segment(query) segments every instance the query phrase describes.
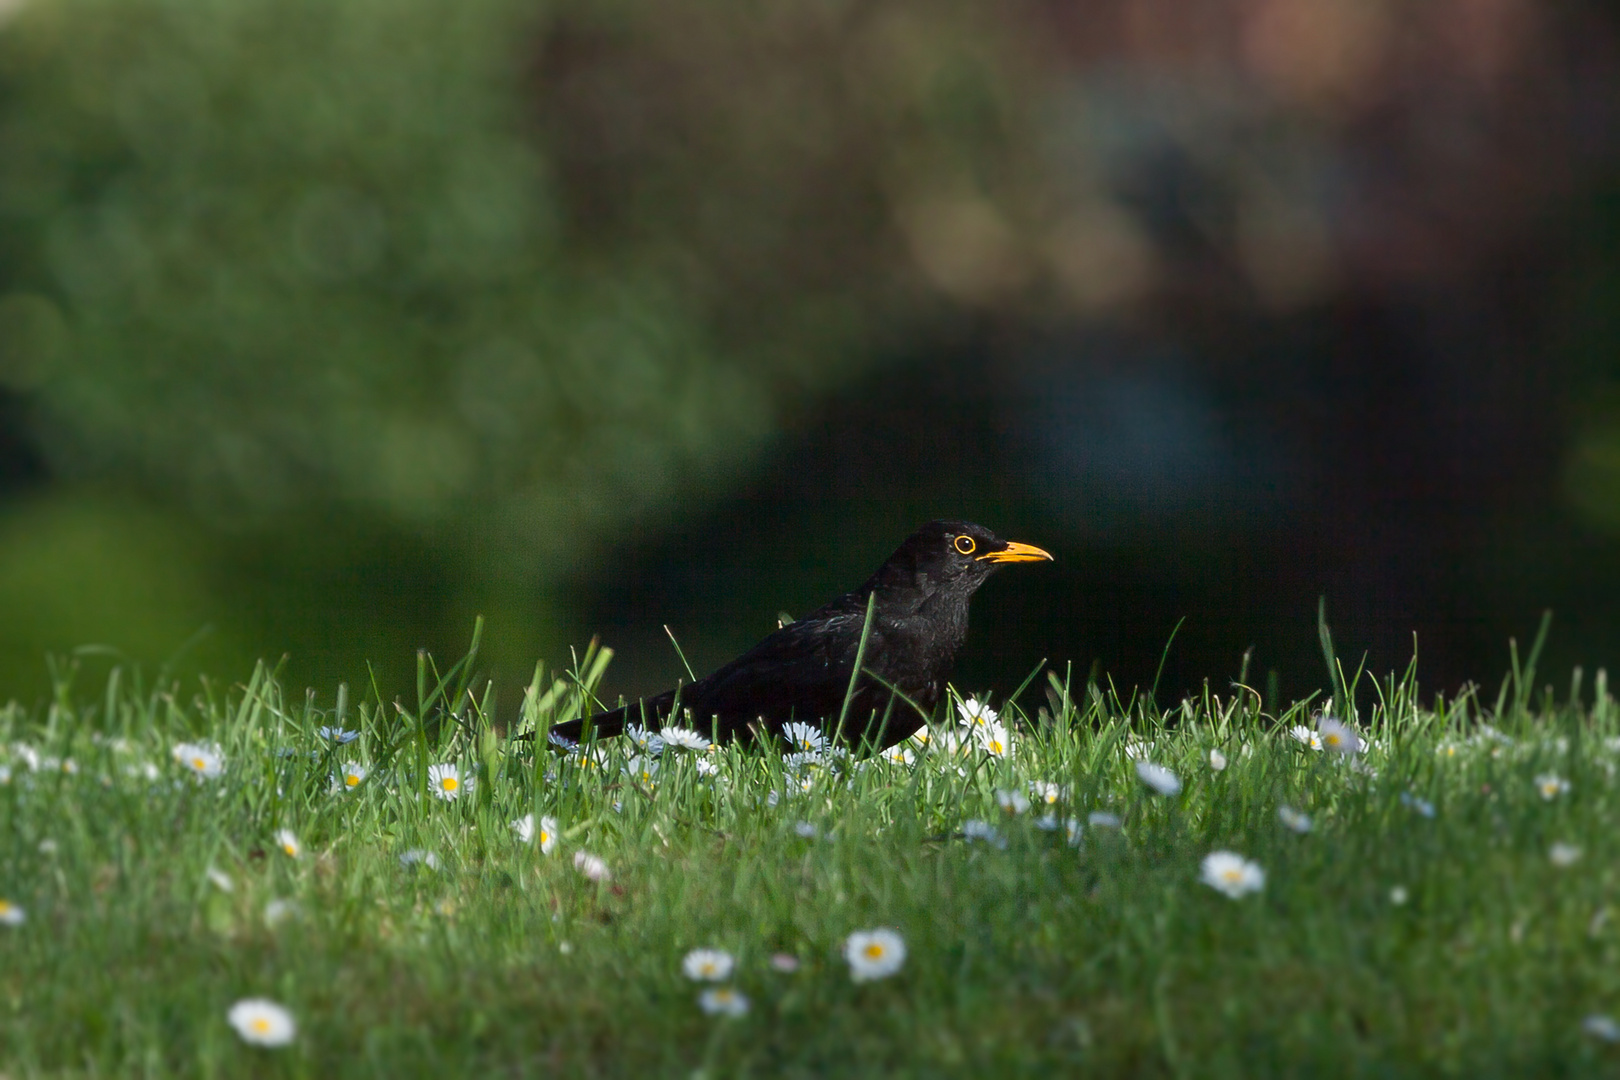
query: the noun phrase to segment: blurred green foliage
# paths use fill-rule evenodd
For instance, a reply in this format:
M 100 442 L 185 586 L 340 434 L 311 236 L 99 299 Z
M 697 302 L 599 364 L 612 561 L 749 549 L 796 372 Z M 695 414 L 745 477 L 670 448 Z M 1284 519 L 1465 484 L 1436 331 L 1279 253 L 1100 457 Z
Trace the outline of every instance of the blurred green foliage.
M 269 585 L 301 595 L 392 548 L 398 580 L 355 589 L 343 617 L 356 639 L 390 640 L 387 595 L 426 589 L 426 623 L 395 628 L 403 637 L 482 608 L 508 612 L 491 641 L 521 668 L 544 641 L 543 586 L 588 558 L 603 534 L 723 481 L 771 430 L 782 401 L 860 370 L 836 273 L 823 291 L 777 292 L 725 332 L 728 298 L 691 249 L 697 238 L 575 215 L 558 192 L 550 143 L 570 133 L 532 108 L 531 83 L 545 77 L 546 15 L 514 0 L 219 0 L 68 0 L 26 7 L 0 35 L 0 386 L 25 395 L 49 469 L 71 492 L 11 510 L 0 583 L 24 633 L 0 657 L 0 684 L 39 685 L 39 650 L 117 634 L 131 647 L 171 648 L 204 622 L 223 622 L 227 650 L 278 651 Z M 633 218 L 686 221 L 734 246 L 760 251 L 769 222 L 792 208 L 684 205 L 704 178 L 664 174 L 664 185 L 618 201 Z M 93 613 L 81 601 L 99 582 L 134 581 L 134 592 L 103 588 Z M 127 505 L 145 502 L 138 543 L 125 536 Z M 616 34 L 611 7 L 576 24 Z M 281 546 L 257 582 L 237 570 Z M 772 333 L 797 319 L 815 332 Z

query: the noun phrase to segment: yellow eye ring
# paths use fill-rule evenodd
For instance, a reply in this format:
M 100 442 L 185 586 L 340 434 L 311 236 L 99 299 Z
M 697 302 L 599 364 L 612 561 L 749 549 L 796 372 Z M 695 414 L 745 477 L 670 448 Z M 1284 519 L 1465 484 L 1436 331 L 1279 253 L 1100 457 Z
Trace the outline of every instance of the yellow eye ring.
M 962 555 L 972 555 L 976 549 L 976 544 L 973 538 L 965 534 L 956 536 L 953 543 L 954 548 Z

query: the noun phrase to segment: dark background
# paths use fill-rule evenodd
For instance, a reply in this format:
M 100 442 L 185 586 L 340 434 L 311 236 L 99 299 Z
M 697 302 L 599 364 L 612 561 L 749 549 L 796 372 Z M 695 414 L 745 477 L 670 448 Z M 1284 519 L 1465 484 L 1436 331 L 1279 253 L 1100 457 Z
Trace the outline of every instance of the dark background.
M 92 643 L 173 672 L 242 677 L 254 658 L 282 656 L 293 684 L 363 683 L 371 660 L 385 696 L 412 686 L 415 648 L 458 656 L 477 612 L 490 618 L 484 663 L 510 706 L 538 657 L 557 665 L 595 633 L 617 649 L 610 689 L 651 692 L 681 673 L 664 623 L 703 669 L 861 580 L 918 522 L 963 516 L 1056 553 L 1056 564 L 1004 572 L 980 594 L 958 683 L 1007 694 L 1041 658 L 1146 686 L 1179 619 L 1160 697 L 1232 678 L 1252 645 L 1251 683 L 1299 696 L 1324 683 L 1314 615 L 1323 596 L 1342 653 L 1383 674 L 1418 656 L 1427 689 L 1496 681 L 1548 606 L 1556 615 L 1544 673 L 1620 660 L 1620 50 L 1604 5 L 1500 0 L 1371 5 L 1361 0 L 1113 0 L 1109 3 L 701 2 L 8 0 L 0 3 L 0 699 L 46 693 L 45 654 Z

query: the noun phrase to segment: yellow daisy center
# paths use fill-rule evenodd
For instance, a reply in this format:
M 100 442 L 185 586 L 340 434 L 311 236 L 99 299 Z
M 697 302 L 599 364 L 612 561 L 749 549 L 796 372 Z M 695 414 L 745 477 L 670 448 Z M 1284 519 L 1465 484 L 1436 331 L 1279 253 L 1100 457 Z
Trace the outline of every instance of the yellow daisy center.
M 352 787 L 357 786 L 360 781 L 360 777 L 354 773 L 348 773 L 345 777 L 345 782 L 347 786 Z
M 450 791 L 456 790 L 459 786 L 459 782 L 454 776 L 446 776 L 441 781 L 441 786 L 443 790 Z
M 13 907 L 12 903 L 6 900 L 0 900 L 0 915 L 4 915 L 9 913 Z
M 864 954 L 868 960 L 877 960 L 883 957 L 885 950 L 883 946 L 879 943 L 874 942 L 867 945 L 864 950 Z
M 193 768 L 198 771 L 203 771 L 206 767 L 206 761 L 200 757 L 194 757 L 191 762 Z
M 271 1025 L 268 1019 L 264 1017 L 257 1017 L 250 1021 L 250 1028 L 257 1034 L 265 1034 L 270 1031 Z
M 282 846 L 285 853 L 289 855 L 295 855 L 298 853 L 295 845 L 291 843 L 287 843 Z
M 1236 883 L 1241 879 L 1242 875 L 1241 869 L 1234 867 L 1222 872 L 1223 879 L 1229 882 Z

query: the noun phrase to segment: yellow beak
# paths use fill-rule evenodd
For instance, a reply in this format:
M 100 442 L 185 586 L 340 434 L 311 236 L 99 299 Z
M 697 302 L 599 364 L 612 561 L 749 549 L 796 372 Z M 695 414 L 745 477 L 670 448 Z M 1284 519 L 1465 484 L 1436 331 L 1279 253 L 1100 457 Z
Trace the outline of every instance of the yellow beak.
M 1008 542 L 1005 548 L 978 556 L 978 561 L 990 561 L 995 563 L 1037 561 L 1053 561 L 1053 556 L 1044 550 L 1032 545 L 1016 542 Z

